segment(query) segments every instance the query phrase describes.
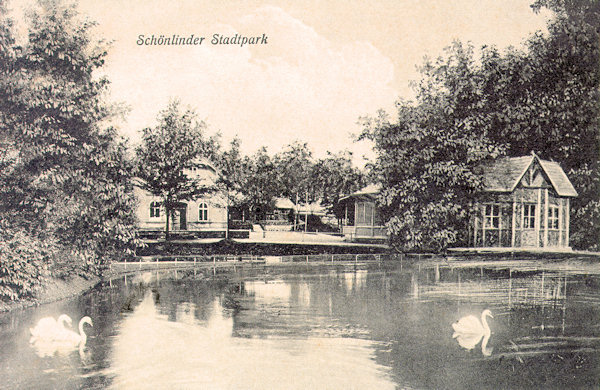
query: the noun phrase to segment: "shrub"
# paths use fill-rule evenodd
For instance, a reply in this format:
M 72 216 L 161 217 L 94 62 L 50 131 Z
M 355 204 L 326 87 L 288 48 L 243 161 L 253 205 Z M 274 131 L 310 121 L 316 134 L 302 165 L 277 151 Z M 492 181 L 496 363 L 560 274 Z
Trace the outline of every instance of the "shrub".
M 23 298 L 32 298 L 49 275 L 48 269 L 53 245 L 47 241 L 32 236 L 23 230 L 10 227 L 0 223 L 0 299 L 4 301 L 12 301 Z

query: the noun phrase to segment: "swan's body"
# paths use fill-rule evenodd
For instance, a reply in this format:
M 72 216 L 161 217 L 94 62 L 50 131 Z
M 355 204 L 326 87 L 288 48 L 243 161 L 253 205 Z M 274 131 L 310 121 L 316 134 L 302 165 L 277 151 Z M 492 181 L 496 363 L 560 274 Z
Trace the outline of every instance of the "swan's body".
M 66 345 L 77 346 L 77 345 L 82 346 L 87 342 L 87 337 L 83 328 L 83 325 L 86 324 L 93 326 L 91 318 L 86 316 L 80 320 L 78 328 L 79 334 L 71 330 L 66 330 L 55 340 Z
M 72 321 L 70 317 L 65 314 L 61 314 L 56 321 L 53 317 L 45 317 L 39 320 L 38 324 L 33 328 L 29 328 L 32 336 L 30 342 L 41 339 L 51 340 L 60 337 L 64 332 L 69 331 L 65 325 L 71 328 Z
M 481 317 L 481 321 L 476 317 L 472 315 L 467 316 L 463 317 L 458 321 L 452 325 L 452 326 L 456 334 L 452 337 L 457 337 L 457 334 L 466 334 L 464 335 L 480 334 L 482 335 L 491 333 L 489 326 L 487 322 L 487 316 L 493 318 L 491 311 L 486 309 L 482 312 Z
M 454 331 L 453 338 L 456 338 L 460 346 L 469 350 L 473 349 L 480 341 L 483 337 L 482 352 L 485 356 L 491 355 L 492 348 L 487 348 L 487 343 L 491 335 L 491 331 L 487 322 L 487 316 L 493 318 L 491 311 L 486 309 L 481 313 L 481 321 L 475 316 L 471 315 L 463 317 L 458 321 L 452 325 Z

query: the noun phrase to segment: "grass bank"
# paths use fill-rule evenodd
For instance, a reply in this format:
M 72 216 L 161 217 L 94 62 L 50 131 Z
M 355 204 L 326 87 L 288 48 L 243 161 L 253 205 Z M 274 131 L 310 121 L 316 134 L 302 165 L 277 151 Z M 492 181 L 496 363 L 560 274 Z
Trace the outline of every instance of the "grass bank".
M 64 279 L 50 279 L 39 291 L 35 298 L 24 299 L 16 301 L 6 302 L 0 302 L 0 312 L 4 312 L 17 309 L 22 309 L 30 307 L 53 302 L 77 296 L 97 285 L 101 281 L 100 277 L 84 278 L 80 276 L 74 276 Z

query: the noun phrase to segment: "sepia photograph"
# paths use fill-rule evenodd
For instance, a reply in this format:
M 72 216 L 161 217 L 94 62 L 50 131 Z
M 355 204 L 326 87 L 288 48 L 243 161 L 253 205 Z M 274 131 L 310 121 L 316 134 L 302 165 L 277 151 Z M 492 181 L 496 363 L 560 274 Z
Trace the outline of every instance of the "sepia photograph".
M 416 389 L 600 389 L 600 1 L 596 0 L 91 0 L 0 0 L 0 389 Z

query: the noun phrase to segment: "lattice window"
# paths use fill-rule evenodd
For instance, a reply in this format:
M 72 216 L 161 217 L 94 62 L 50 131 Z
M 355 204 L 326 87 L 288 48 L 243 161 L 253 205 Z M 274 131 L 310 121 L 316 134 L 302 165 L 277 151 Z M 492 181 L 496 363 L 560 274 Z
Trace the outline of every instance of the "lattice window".
M 559 228 L 559 210 L 558 206 L 549 206 L 548 211 L 548 228 L 551 229 L 558 230 Z
M 535 211 L 536 205 L 532 204 L 525 204 L 524 206 L 523 219 L 523 227 L 527 229 L 531 229 L 535 228 Z
M 486 204 L 485 207 L 485 229 L 500 229 L 500 218 L 501 214 L 500 209 L 500 205 L 494 204 Z

